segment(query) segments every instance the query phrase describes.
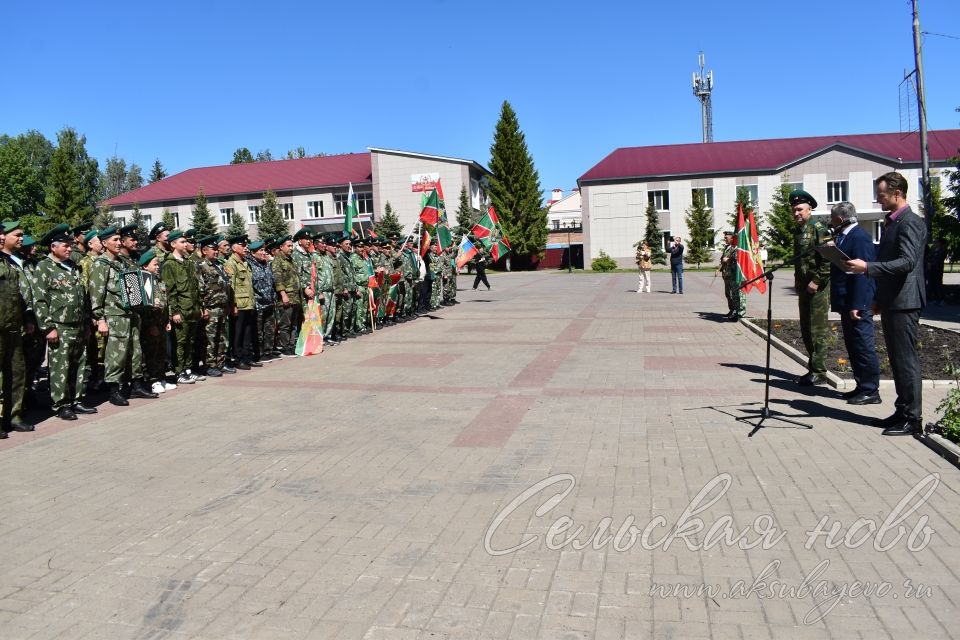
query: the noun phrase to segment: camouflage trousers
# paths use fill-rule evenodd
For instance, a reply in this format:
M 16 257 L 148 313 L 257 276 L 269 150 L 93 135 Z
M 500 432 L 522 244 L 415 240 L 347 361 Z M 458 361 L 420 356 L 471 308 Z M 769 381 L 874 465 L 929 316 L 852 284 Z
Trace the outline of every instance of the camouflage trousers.
M 136 315 L 129 316 L 107 316 L 108 333 L 106 340 L 105 367 L 105 382 L 113 384 L 125 384 L 136 378 L 142 377 L 143 371 L 142 351 L 140 344 L 140 318 Z
M 416 280 L 407 280 L 401 313 L 404 316 L 408 316 L 416 311 L 418 302 L 418 291 L 420 282 Z
M 828 284 L 813 294 L 808 293 L 805 288 L 799 291 L 799 311 L 801 332 L 804 344 L 809 356 L 808 363 L 809 372 L 815 374 L 825 374 L 826 370 L 825 360 L 830 334 L 828 319 L 830 300 L 830 289 Z
M 441 278 L 438 274 L 432 281 L 430 291 L 430 296 L 429 305 L 431 310 L 439 309 L 442 293 L 442 282 Z
M 23 344 L 26 384 L 29 386 L 35 382 L 39 368 L 43 362 L 47 344 L 45 337 L 38 328 L 31 333 L 23 335 Z
M 66 325 L 54 324 L 59 341 L 49 346 L 47 354 L 49 370 L 49 381 L 53 408 L 55 412 L 63 407 L 69 407 L 83 399 L 86 382 L 86 368 L 87 326 Z
M 268 307 L 258 308 L 256 312 L 257 318 L 257 328 L 255 340 L 256 343 L 255 354 L 261 357 L 269 356 L 276 348 L 277 323 L 276 306 L 270 306 Z
M 207 367 L 220 368 L 224 366 L 226 358 L 227 338 L 227 310 L 223 308 L 207 308 L 208 317 L 203 323 L 203 327 L 206 345 L 204 362 Z
M 106 342 L 105 338 L 94 327 L 91 331 L 86 343 L 86 377 L 88 382 L 102 378 L 102 368 L 104 363 Z
M 444 278 L 443 291 L 443 302 L 453 302 L 456 298 L 457 285 L 456 270 L 451 275 Z
M 738 285 L 735 277 L 728 279 L 724 279 L 725 294 L 727 299 L 728 307 L 728 311 L 736 314 L 742 317 L 746 315 L 746 300 L 744 292 Z
M 157 308 L 151 308 L 141 312 L 141 320 L 140 341 L 146 378 L 152 382 L 162 380 L 166 374 L 167 355 L 166 334 L 167 317 L 165 312 Z
M 290 352 L 295 349 L 297 338 L 297 329 L 301 323 L 302 312 L 300 306 L 296 304 L 282 305 L 282 304 L 277 307 L 277 348 L 282 352 Z
M 25 366 L 21 333 L 19 328 L 13 331 L 0 331 L 0 388 L 2 392 L 0 399 L 2 403 L 2 420 L 4 429 L 8 426 L 12 420 L 22 420 L 22 413 L 25 388 Z
M 355 300 L 355 315 L 354 330 L 360 332 L 367 328 L 369 324 L 369 289 L 366 287 L 361 287 L 359 290 L 360 297 Z
M 336 328 L 336 319 L 338 302 L 335 294 L 333 290 L 320 292 L 325 296 L 322 305 L 322 330 L 324 338 L 329 338 L 333 335 Z M 302 324 L 303 316 L 303 312 L 300 315 L 300 324 Z
M 347 295 L 343 296 L 338 299 L 338 336 L 348 332 L 352 332 L 354 328 L 356 308 L 356 300 L 353 289 L 348 289 Z
M 175 346 L 174 371 L 180 375 L 192 367 L 194 348 L 194 343 L 197 333 L 197 318 L 184 318 L 180 324 L 175 323 L 171 323 L 171 330 Z

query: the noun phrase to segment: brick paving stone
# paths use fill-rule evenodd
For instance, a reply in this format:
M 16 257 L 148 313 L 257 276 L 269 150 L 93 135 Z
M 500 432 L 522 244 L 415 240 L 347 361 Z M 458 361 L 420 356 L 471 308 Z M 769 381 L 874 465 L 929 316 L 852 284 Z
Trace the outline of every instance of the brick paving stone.
M 204 638 L 411 638 L 841 638 L 960 637 L 956 622 L 960 605 L 960 473 L 911 438 L 885 439 L 865 422 L 892 411 L 893 391 L 883 387 L 884 404 L 853 409 L 824 387 L 804 393 L 789 381 L 802 369 L 777 351 L 772 356 L 771 407 L 815 425 L 811 431 L 772 424 L 748 439 L 751 426 L 735 418 L 756 416 L 763 398 L 764 343 L 740 325 L 717 320 L 726 305 L 709 274 L 688 273 L 684 296 L 636 296 L 631 274 L 584 275 L 497 273 L 493 292 L 460 291 L 461 304 L 310 357 L 271 363 L 259 370 L 193 385 L 122 410 L 105 404 L 99 414 L 68 424 L 52 419 L 0 443 L 0 537 L 0 623 L 3 638 Z M 909 491 L 934 473 L 939 485 L 903 523 L 909 533 L 922 515 L 933 531 L 919 549 L 908 550 L 905 536 L 887 551 L 876 550 L 870 532 L 855 549 L 807 536 L 825 516 L 842 538 L 859 519 L 879 525 Z M 491 537 L 495 549 L 533 543 L 503 555 L 488 554 L 483 541 L 494 520 L 520 493 L 559 474 L 575 479 L 548 484 L 510 512 Z M 806 579 L 826 590 L 889 583 L 888 594 L 840 595 L 833 611 L 800 587 Z M 730 480 L 697 515 L 704 526 L 679 526 L 680 513 L 716 478 Z M 774 286 L 775 317 L 796 318 L 796 299 L 782 278 Z M 931 419 L 945 389 L 924 390 L 924 417 Z M 758 543 L 763 525 L 786 534 L 764 550 Z M 765 300 L 751 294 L 749 311 L 764 315 Z M 904 584 L 922 584 L 929 592 L 907 598 Z M 737 534 L 755 546 L 737 548 Z

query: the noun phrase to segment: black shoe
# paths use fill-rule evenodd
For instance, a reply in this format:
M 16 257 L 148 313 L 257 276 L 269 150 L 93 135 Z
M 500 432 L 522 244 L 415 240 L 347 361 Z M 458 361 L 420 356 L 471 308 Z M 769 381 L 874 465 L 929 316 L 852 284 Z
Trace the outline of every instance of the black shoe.
M 895 412 L 894 414 L 885 418 L 874 418 L 869 421 L 870 426 L 887 428 L 905 419 L 899 414 L 899 412 Z
M 72 407 L 73 412 L 77 414 L 93 414 L 98 413 L 98 409 L 94 407 L 89 407 L 80 402 L 76 402 Z
M 35 426 L 31 424 L 24 422 L 20 420 L 12 420 L 9 426 L 9 431 L 24 432 L 31 432 L 35 431 Z
M 912 420 L 902 419 L 902 420 L 886 428 L 882 433 L 883 436 L 897 436 L 918 435 L 922 433 L 921 420 Z
M 241 362 L 236 364 L 236 369 L 243 370 L 250 370 L 251 368 L 250 364 L 243 362 Z
M 9 436 L 8 432 L 5 430 L 0 430 L 0 439 L 7 439 Z
M 852 397 L 847 400 L 847 404 L 856 405 L 881 404 L 882 400 L 877 392 L 872 393 L 863 393 Z
M 77 415 L 74 412 L 69 406 L 64 406 L 59 409 L 57 413 L 58 417 L 63 420 L 74 421 L 78 419 Z
M 229 365 L 225 365 L 220 368 L 221 372 L 225 374 L 235 374 L 237 371 L 237 369 Z
M 858 387 L 852 390 L 842 393 L 840 397 L 843 399 L 848 400 L 854 397 L 862 394 L 863 393 Z
M 207 368 L 205 375 L 209 377 L 222 377 L 223 373 L 219 369 L 215 368 Z
M 113 390 L 108 399 L 109 402 L 117 406 L 126 406 L 130 405 L 128 401 L 119 390 Z
M 250 367 L 256 367 L 254 368 L 262 367 L 263 363 L 259 361 L 252 361 L 248 363 Z
M 808 373 L 795 379 L 796 384 L 802 387 L 808 387 L 827 384 L 829 382 L 825 374 L 816 374 Z
M 145 387 L 138 381 L 131 386 L 129 397 L 133 398 L 148 399 L 155 399 L 159 397 L 159 394 L 153 392 L 149 389 Z

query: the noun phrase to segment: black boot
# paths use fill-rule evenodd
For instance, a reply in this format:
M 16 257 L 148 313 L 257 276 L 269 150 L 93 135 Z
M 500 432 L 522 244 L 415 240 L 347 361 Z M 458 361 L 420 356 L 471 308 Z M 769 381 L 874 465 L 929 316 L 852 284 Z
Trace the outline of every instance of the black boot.
M 158 398 L 159 394 L 153 392 L 143 384 L 144 383 L 139 379 L 133 381 L 130 392 L 130 397 L 134 398 L 153 399 Z
M 118 406 L 128 406 L 129 404 L 128 400 L 124 396 L 121 389 L 121 385 L 117 383 L 109 383 L 109 388 L 110 392 L 108 400 L 111 404 Z

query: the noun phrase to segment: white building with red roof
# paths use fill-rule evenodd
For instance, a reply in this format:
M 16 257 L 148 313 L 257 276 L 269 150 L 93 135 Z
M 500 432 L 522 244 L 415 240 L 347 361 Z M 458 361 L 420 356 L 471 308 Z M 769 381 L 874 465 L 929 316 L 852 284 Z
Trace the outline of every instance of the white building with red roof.
M 338 231 L 342 229 L 348 188 L 351 183 L 358 200 L 359 221 L 366 229 L 381 216 L 387 201 L 409 233 L 420 214 L 422 192 L 441 182 L 448 210 L 454 222 L 461 187 L 466 187 L 472 206 L 479 210 L 487 203 L 486 184 L 490 171 L 474 160 L 371 147 L 368 152 L 189 169 L 103 202 L 100 206 L 109 206 L 118 219 L 128 223 L 135 204 L 139 207 L 148 227 L 161 220 L 165 211 L 171 211 L 179 228 L 190 227 L 197 194 L 202 187 L 210 210 L 222 230 L 228 225 L 234 212 L 245 218 L 250 237 L 257 237 L 256 229 L 264 193 L 272 188 L 291 231 L 307 226 L 320 231 Z
M 708 205 L 714 210 L 714 230 L 717 238 L 727 226 L 735 204 L 737 187 L 746 187 L 761 214 L 769 210 L 772 198 L 783 181 L 808 191 L 819 203 L 815 213 L 827 215 L 833 203 L 846 200 L 855 204 L 861 224 L 878 239 L 883 213 L 875 199 L 874 180 L 888 171 L 900 171 L 911 183 L 908 198 L 914 210 L 919 210 L 921 165 L 919 134 L 885 133 L 618 148 L 577 179 L 581 194 L 585 260 L 588 264 L 602 250 L 625 266 L 632 266 L 636 242 L 645 234 L 647 204 L 654 203 L 664 236 L 689 236 L 685 221 L 686 211 L 692 204 L 693 192 L 701 189 Z M 951 168 L 950 159 L 960 154 L 960 130 L 929 131 L 928 145 L 932 177 L 945 185 L 945 175 Z

